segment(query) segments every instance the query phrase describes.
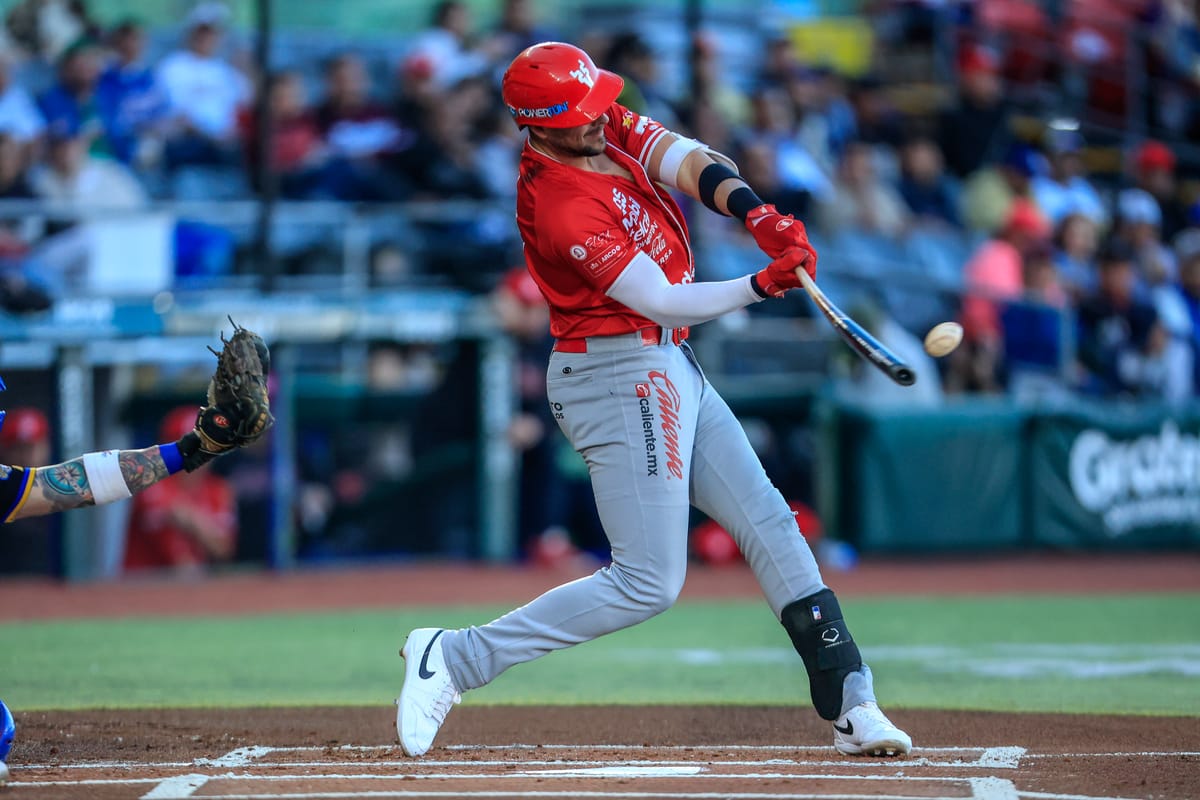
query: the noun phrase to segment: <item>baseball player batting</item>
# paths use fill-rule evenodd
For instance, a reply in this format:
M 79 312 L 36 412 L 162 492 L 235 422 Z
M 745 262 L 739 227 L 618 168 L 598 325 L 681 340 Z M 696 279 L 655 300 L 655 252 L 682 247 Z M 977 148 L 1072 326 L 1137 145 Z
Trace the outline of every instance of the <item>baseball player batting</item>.
M 547 370 L 548 399 L 561 429 L 588 464 L 597 507 L 612 550 L 612 564 L 587 577 L 562 585 L 488 624 L 457 630 L 422 628 L 410 632 L 400 652 L 407 664 L 397 712 L 398 739 L 409 756 L 424 755 L 461 692 L 486 685 L 512 666 L 641 622 L 671 607 L 682 587 L 686 572 L 689 505 L 693 505 L 731 532 L 808 672 L 812 703 L 820 716 L 833 723 L 834 746 L 843 754 L 882 756 L 908 754 L 912 740 L 877 707 L 871 676 L 785 500 L 767 476 L 733 412 L 708 382 L 686 340 L 691 326 L 800 287 L 797 267 L 815 275 L 817 257 L 800 222 L 764 203 L 740 177 L 729 159 L 614 102 L 624 83 L 618 75 L 598 69 L 585 51 L 566 43 L 548 42 L 532 46 L 516 56 L 502 79 L 503 100 L 528 135 L 520 163 L 517 217 L 529 269 L 549 304 L 555 345 Z M 659 183 L 675 188 L 717 212 L 742 219 L 771 263 L 756 273 L 730 281 L 696 283 L 689 235 L 680 208 Z

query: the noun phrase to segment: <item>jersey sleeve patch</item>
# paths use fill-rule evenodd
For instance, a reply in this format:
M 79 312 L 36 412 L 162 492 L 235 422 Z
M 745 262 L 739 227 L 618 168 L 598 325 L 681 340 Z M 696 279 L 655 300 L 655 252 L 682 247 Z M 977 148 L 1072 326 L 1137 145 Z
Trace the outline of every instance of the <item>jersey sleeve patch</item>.
M 657 140 L 668 130 L 650 117 L 640 114 L 615 102 L 608 112 L 610 120 L 606 128 L 606 135 L 623 150 L 635 156 L 644 164 Z

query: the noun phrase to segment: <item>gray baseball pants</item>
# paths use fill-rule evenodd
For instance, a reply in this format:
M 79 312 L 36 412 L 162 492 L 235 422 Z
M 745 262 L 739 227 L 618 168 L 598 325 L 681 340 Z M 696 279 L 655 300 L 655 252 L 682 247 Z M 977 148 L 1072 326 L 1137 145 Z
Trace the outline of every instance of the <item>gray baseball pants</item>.
M 560 586 L 489 623 L 448 632 L 442 636 L 444 658 L 457 688 L 464 691 L 485 685 L 512 666 L 641 622 L 671 607 L 682 588 L 687 568 L 689 504 L 708 515 L 732 535 L 755 575 L 777 620 L 784 606 L 825 588 L 816 562 L 784 498 L 770 482 L 738 420 L 704 376 L 689 346 L 669 343 L 669 330 L 657 346 L 644 346 L 640 334 L 589 338 L 586 353 L 553 352 L 547 371 L 548 400 L 564 433 L 587 462 L 599 515 L 612 549 L 612 564 L 588 576 Z M 843 711 L 874 697 L 870 670 L 866 666 L 844 679 Z

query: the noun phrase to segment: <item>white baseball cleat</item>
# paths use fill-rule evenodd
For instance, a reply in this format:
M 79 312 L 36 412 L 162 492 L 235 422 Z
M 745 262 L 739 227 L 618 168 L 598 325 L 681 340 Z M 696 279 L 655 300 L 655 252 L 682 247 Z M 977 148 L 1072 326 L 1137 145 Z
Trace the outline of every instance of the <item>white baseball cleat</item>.
M 912 747 L 911 737 L 892 723 L 874 702 L 864 702 L 852 708 L 834 722 L 834 746 L 838 752 L 848 755 L 888 756 L 900 756 L 908 754 Z
M 4 761 L 0 761 L 0 787 L 7 783 L 9 776 L 9 771 Z
M 433 628 L 420 628 L 410 632 L 400 653 L 405 660 L 405 679 L 397 704 L 397 731 L 402 748 L 407 755 L 417 757 L 427 752 L 453 705 L 461 702 L 461 695 L 454 685 L 445 663 L 440 638 L 445 630 Z

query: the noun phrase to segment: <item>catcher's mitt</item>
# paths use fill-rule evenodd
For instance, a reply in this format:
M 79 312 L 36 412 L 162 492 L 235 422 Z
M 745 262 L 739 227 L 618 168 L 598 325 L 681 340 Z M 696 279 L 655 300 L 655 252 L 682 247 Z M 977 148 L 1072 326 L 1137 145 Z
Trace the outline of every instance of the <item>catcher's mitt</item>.
M 221 335 L 223 347 L 220 351 L 210 348 L 219 361 L 207 389 L 207 405 L 199 410 L 195 429 L 180 440 L 179 446 L 186 470 L 192 471 L 213 458 L 232 449 L 253 443 L 273 425 L 274 419 L 270 411 L 266 379 L 270 365 L 269 349 L 259 335 L 230 321 L 234 328 L 234 335 L 228 339 Z

